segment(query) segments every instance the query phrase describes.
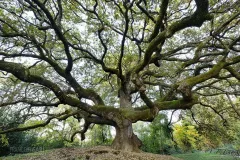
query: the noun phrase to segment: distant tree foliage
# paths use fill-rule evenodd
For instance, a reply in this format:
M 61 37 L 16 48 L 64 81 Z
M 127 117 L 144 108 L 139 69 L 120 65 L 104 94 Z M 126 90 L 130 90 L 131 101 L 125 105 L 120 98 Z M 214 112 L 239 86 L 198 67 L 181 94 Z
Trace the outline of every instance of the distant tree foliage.
M 230 146 L 236 149 L 239 149 L 239 142 L 240 124 L 237 120 L 236 113 L 227 111 L 226 108 L 232 108 L 231 104 L 227 104 L 227 97 L 218 96 L 213 98 L 212 97 L 210 101 L 202 100 L 203 104 L 204 102 L 205 107 L 197 105 L 190 110 L 182 114 L 183 123 L 193 127 L 197 132 L 197 136 L 200 141 L 197 141 L 198 147 L 199 149 L 206 150 L 225 146 Z M 233 105 L 238 107 L 240 103 L 239 98 L 237 98 L 232 101 Z M 180 136 L 177 133 L 176 136 Z
M 179 148 L 184 151 L 184 152 L 193 150 L 194 149 L 200 149 L 202 140 L 201 137 L 195 127 L 195 126 L 190 125 L 186 124 L 179 125 L 181 124 L 176 124 L 174 127 L 174 139 L 176 142 Z
M 168 128 L 171 126 L 168 126 L 169 121 L 167 115 L 162 113 L 158 115 L 151 124 L 147 125 L 141 125 L 137 126 L 137 133 L 139 134 L 139 138 L 140 138 L 143 144 L 142 150 L 147 152 L 165 154 L 169 154 L 171 149 L 175 148 L 174 147 L 174 146 L 171 135 L 171 128 Z
M 31 151 L 30 149 L 35 146 L 37 139 L 36 134 L 32 134 L 27 132 L 18 132 L 14 133 L 8 133 L 0 135 L 0 156 L 6 156 L 10 154 L 19 154 L 28 152 L 32 152 Z M 17 125 L 20 124 L 21 124 L 20 118 L 14 111 L 6 110 L 4 109 L 6 108 L 0 108 L 0 126 L 5 124 L 12 125 L 11 127 L 19 126 Z
M 110 126 L 102 125 L 94 125 L 91 130 L 89 130 L 88 136 L 89 140 L 86 140 L 85 145 L 89 145 L 93 146 L 100 145 L 109 145 L 111 144 L 113 139 L 112 138 L 111 130 Z

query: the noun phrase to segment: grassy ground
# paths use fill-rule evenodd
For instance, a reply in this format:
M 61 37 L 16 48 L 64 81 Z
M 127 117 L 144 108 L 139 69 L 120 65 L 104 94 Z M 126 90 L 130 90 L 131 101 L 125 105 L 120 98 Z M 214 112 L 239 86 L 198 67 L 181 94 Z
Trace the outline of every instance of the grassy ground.
M 205 153 L 197 152 L 199 153 L 194 153 L 182 154 L 178 154 L 172 155 L 179 158 L 180 158 L 184 160 L 240 160 L 240 158 L 238 158 L 228 155 L 222 155 L 210 153 Z

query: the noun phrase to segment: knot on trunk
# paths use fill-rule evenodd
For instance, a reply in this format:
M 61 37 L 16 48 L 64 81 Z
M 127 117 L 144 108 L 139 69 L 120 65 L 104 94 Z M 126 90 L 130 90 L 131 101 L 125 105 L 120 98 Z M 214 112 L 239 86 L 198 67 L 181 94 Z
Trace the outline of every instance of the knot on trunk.
M 187 100 L 191 100 L 192 98 L 192 91 L 191 93 L 192 86 L 190 86 L 187 82 L 183 82 L 178 86 L 177 90 L 181 92 L 183 96 L 183 98 Z
M 146 91 L 146 87 L 145 84 L 144 84 L 142 79 L 137 75 L 135 75 L 134 77 L 133 75 L 132 81 L 135 85 L 139 91 L 139 92 L 143 92 L 142 93 Z

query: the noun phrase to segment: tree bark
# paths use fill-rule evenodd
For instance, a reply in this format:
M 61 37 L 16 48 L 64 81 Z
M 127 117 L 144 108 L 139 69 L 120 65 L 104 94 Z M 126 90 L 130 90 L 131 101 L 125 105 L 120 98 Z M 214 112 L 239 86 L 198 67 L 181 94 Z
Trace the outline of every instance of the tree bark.
M 116 135 L 114 140 L 112 144 L 112 146 L 114 149 L 132 152 L 140 152 L 140 148 L 142 144 L 141 140 L 133 133 L 132 122 L 128 119 L 122 115 L 117 115 L 119 116 L 114 116 L 113 120 L 115 121 L 116 125 L 114 126 L 116 131 Z M 131 96 L 129 88 L 130 88 L 129 81 L 129 80 L 122 84 L 122 85 L 119 90 L 120 106 L 120 108 L 132 108 Z
M 116 135 L 114 140 L 112 144 L 112 146 L 114 149 L 126 151 L 133 152 L 139 152 L 141 151 L 140 148 L 142 144 L 141 140 L 133 133 L 132 123 L 128 120 L 125 119 L 121 121 L 123 123 L 121 124 L 117 124 L 119 125 L 115 126 L 116 131 Z

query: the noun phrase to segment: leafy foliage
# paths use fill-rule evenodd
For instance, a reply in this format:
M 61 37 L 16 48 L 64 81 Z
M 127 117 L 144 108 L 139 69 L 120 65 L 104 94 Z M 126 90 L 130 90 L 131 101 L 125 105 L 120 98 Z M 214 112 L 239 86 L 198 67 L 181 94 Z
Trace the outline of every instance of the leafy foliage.
M 138 121 L 153 121 L 160 111 L 167 110 L 188 110 L 196 106 L 208 108 L 209 104 L 220 118 L 226 113 L 219 111 L 216 104 L 207 102 L 213 97 L 220 95 L 227 97 L 230 109 L 220 108 L 230 112 L 226 115 L 235 119 L 240 117 L 238 109 L 233 102 L 233 97 L 239 96 L 240 65 L 239 46 L 239 27 L 240 3 L 236 0 L 183 0 L 156 0 L 152 1 L 140 0 L 126 0 L 122 1 L 114 0 L 44 0 L 4 0 L 0 4 L 0 107 L 6 107 L 9 111 L 13 108 L 18 113 L 12 117 L 17 119 L 14 125 L 4 124 L 1 134 L 19 131 L 24 131 L 49 125 L 54 125 L 55 121 L 69 121 L 70 125 L 73 117 L 80 125 L 64 128 L 69 131 L 68 139 L 78 135 L 85 139 L 84 135 L 93 124 L 114 126 L 117 132 L 113 145 L 114 148 L 119 149 L 137 151 L 141 144 L 139 140 L 133 131 L 132 124 Z M 61 104 L 70 106 L 62 111 Z M 56 134 L 54 126 L 52 132 Z M 53 137 L 49 132 L 48 137 Z M 60 112 L 56 111 L 60 108 Z
M 176 142 L 179 148 L 186 152 L 194 149 L 201 149 L 198 147 L 202 146 L 200 144 L 203 142 L 201 137 L 198 132 L 195 128 L 196 127 L 186 124 L 181 124 L 183 125 L 177 124 L 175 126 L 174 124 L 174 129 L 173 136 L 174 134 L 174 139 Z
M 11 153 L 25 153 L 27 148 L 29 149 L 29 153 L 32 146 L 33 148 L 36 143 L 36 134 L 35 134 L 32 132 L 17 132 L 15 133 L 8 133 L 1 135 L 0 136 L 0 156 L 5 156 Z M 14 110 L 10 112 L 6 110 L 4 109 L 6 108 L 0 108 L 0 121 L 2 126 L 4 126 L 4 124 L 10 124 L 14 126 L 15 125 L 21 123 L 21 121 L 16 122 L 18 121 L 16 120 L 21 120 L 17 118 L 17 114 Z
M 166 114 L 161 113 L 161 114 L 158 115 L 151 124 L 138 124 L 138 126 L 136 126 L 137 133 L 139 134 L 139 137 L 142 141 L 143 145 L 142 150 L 148 152 L 154 153 L 169 154 L 170 150 L 173 148 L 173 144 L 170 133 L 170 129 L 168 125 L 169 122 Z
M 89 133 L 87 133 L 89 138 L 90 139 L 85 141 L 85 145 L 89 145 L 93 146 L 100 145 L 110 145 L 113 139 L 112 137 L 111 130 L 110 126 L 102 125 L 94 125 L 90 131 L 89 129 Z
M 200 141 L 197 140 L 198 149 L 206 150 L 214 148 L 222 147 L 229 144 L 237 149 L 239 140 L 239 129 L 240 131 L 239 122 L 235 118 L 236 113 L 233 108 L 234 107 L 239 107 L 238 103 L 238 99 L 233 100 L 233 106 L 227 103 L 229 100 L 222 96 L 217 96 L 213 98 L 203 98 L 202 101 L 205 107 L 200 106 L 202 105 L 197 105 L 189 111 L 182 114 L 183 118 L 183 123 L 188 125 L 194 127 L 195 132 L 197 133 L 196 138 L 199 137 Z M 226 107 L 229 110 L 226 113 Z M 183 125 L 181 129 L 184 129 Z

